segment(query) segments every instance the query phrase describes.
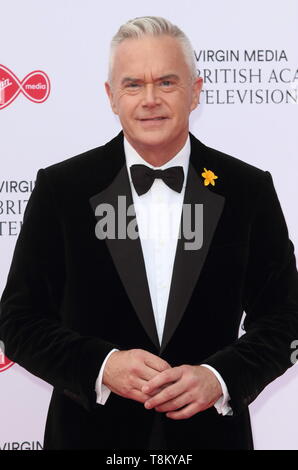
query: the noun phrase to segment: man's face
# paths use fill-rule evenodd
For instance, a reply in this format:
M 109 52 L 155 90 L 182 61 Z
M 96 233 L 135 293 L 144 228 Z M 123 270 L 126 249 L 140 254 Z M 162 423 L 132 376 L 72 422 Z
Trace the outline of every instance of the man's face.
M 118 115 L 125 135 L 127 139 L 139 153 L 149 151 L 160 151 L 172 149 L 177 153 L 183 145 L 187 137 L 189 128 L 189 114 L 197 106 L 202 85 L 202 79 L 198 78 L 192 80 L 189 67 L 186 63 L 181 47 L 177 40 L 168 36 L 154 37 L 147 36 L 141 39 L 129 39 L 122 42 L 117 48 L 115 53 L 111 84 L 106 83 L 106 88 L 114 113 Z

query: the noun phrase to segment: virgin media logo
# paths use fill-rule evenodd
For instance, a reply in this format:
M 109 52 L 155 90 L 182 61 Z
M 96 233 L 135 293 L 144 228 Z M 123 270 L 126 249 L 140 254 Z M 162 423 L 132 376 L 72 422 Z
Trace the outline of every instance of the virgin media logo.
M 13 72 L 3 65 L 0 65 L 0 110 L 12 103 L 21 92 L 31 101 L 37 103 L 42 103 L 48 98 L 50 91 L 50 81 L 47 75 L 42 71 L 34 71 L 30 73 L 21 81 L 17 78 Z
M 8 359 L 5 355 L 5 349 L 3 341 L 0 341 L 0 372 L 2 372 L 6 370 L 11 367 L 14 363 L 14 362 Z

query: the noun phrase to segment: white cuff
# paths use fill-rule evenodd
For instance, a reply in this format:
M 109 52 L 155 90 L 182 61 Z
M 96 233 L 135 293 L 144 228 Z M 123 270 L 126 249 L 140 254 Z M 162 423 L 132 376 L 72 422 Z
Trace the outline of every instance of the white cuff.
M 96 402 L 99 404 L 104 405 L 106 402 L 111 392 L 111 391 L 106 385 L 102 384 L 102 379 L 105 365 L 107 361 L 110 356 L 114 351 L 118 351 L 118 349 L 114 349 L 109 352 L 104 361 L 101 367 L 97 380 L 96 379 L 95 389 L 97 396 Z
M 214 405 L 218 413 L 223 415 L 224 416 L 229 415 L 233 415 L 233 413 L 232 409 L 228 403 L 230 399 L 229 393 L 228 392 L 227 387 L 222 377 L 218 372 L 218 371 L 211 366 L 210 366 L 206 364 L 200 364 L 200 365 L 209 369 L 212 371 L 218 380 L 221 386 L 223 394 L 217 401 Z

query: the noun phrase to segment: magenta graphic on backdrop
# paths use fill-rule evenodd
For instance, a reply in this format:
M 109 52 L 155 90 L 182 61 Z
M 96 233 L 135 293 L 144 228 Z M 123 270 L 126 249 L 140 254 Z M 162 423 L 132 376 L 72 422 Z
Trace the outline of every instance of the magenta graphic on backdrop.
M 6 370 L 11 367 L 14 363 L 14 362 L 9 359 L 5 356 L 5 347 L 3 341 L 0 340 L 0 372 L 2 372 Z
M 0 373 L 6 370 L 11 367 L 14 363 L 14 362 L 7 358 L 0 349 Z
M 4 108 L 13 102 L 21 92 L 31 101 L 37 103 L 42 103 L 48 98 L 50 91 L 50 80 L 45 72 L 38 70 L 29 73 L 21 82 L 13 72 L 3 65 L 0 65 L 0 110 Z
M 11 367 L 14 363 L 14 362 L 10 360 L 5 356 L 4 355 L 3 361 L 0 362 L 0 373 L 3 372 Z

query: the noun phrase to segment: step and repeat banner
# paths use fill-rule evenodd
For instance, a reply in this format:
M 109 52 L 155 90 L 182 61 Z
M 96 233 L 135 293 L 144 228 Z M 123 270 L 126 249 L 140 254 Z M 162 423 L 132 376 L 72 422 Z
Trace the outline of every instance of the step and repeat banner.
M 102 3 L 98 0 L 55 0 L 42 2 L 35 0 L 9 2 L 0 0 L 1 33 L 0 58 L 0 294 L 4 289 L 16 240 L 19 233 L 26 204 L 34 187 L 37 170 L 103 144 L 112 138 L 120 129 L 119 122 L 110 109 L 104 88 L 107 72 L 110 40 L 121 24 L 134 17 L 148 15 L 166 17 L 184 30 L 192 42 L 198 73 L 204 78 L 204 87 L 199 108 L 191 115 L 191 131 L 206 144 L 258 167 L 271 172 L 287 222 L 292 241 L 298 248 L 298 221 L 297 216 L 298 184 L 297 126 L 298 120 L 298 0 L 286 0 L 281 4 L 278 0 L 240 2 L 231 0 L 201 2 L 197 0 L 153 0 L 142 6 L 139 1 Z M 52 389 L 49 385 L 12 362 L 5 355 L 5 345 L 0 343 L 0 450 L 42 449 L 45 420 Z M 250 407 L 255 449 L 298 449 L 296 425 L 298 414 L 297 392 L 298 388 L 297 369 L 296 365 L 265 389 Z M 296 348 L 294 343 L 292 356 L 296 359 Z

